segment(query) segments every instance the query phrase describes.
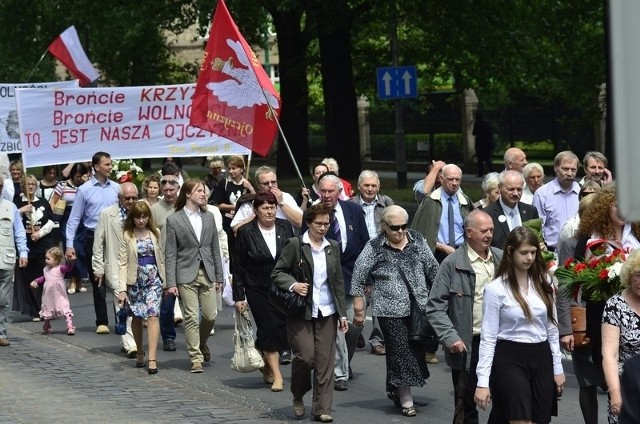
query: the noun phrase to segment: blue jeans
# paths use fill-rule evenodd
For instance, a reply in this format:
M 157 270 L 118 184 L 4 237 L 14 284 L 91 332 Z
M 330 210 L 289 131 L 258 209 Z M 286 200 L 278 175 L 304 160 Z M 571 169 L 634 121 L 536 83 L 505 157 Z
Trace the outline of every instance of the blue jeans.
M 175 296 L 166 293 L 163 297 L 161 304 L 159 321 L 160 325 L 160 330 L 163 343 L 169 340 L 175 340 L 176 336 L 174 321 L 174 309 L 176 298 Z
M 13 298 L 13 269 L 7 270 L 0 270 L 0 338 L 6 338 L 7 334 L 7 328 L 9 321 L 9 316 L 11 309 L 11 305 Z

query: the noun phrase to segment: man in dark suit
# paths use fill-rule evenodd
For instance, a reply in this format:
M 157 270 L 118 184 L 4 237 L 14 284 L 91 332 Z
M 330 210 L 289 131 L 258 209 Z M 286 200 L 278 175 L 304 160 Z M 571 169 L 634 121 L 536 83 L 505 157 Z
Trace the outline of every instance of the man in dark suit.
M 494 230 L 493 239 L 491 245 L 503 250 L 507 237 L 513 228 L 520 226 L 526 221 L 539 218 L 537 210 L 534 206 L 520 202 L 523 190 L 524 182 L 524 178 L 520 172 L 511 170 L 501 172 L 499 179 L 499 188 L 501 196 L 498 200 L 483 209 L 486 213 L 490 215 L 494 224 Z
M 327 233 L 326 237 L 337 241 L 341 249 L 341 264 L 345 287 L 345 293 L 351 293 L 351 282 L 355 261 L 369 239 L 363 208 L 355 203 L 338 199 L 344 188 L 339 178 L 335 175 L 327 173 L 321 176 L 318 183 L 321 201 L 330 206 L 333 212 L 331 219 L 331 224 Z M 347 381 L 349 377 L 349 365 L 355 351 L 357 340 L 363 329 L 350 324 L 347 333 L 338 332 L 334 376 L 335 380 L 334 389 L 343 391 L 347 389 Z M 348 321 L 353 323 L 354 313 L 352 296 L 346 294 L 346 304 Z
M 206 206 L 207 202 L 203 181 L 196 179 L 189 179 L 184 182 L 175 205 L 175 213 L 168 217 L 166 223 L 166 248 L 165 252 L 166 286 L 169 293 L 179 298 L 184 317 L 185 339 L 191 362 L 191 373 L 203 373 L 202 362 L 209 362 L 210 356 L 207 340 L 214 325 L 217 314 L 216 293 L 221 291 L 223 279 L 218 237 L 213 214 L 207 212 Z M 199 320 L 200 310 L 203 314 Z

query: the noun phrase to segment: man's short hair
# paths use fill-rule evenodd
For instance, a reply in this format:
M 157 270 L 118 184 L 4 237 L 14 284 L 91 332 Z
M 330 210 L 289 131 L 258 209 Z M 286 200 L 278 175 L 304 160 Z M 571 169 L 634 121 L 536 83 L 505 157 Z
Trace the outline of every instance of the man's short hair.
M 554 159 L 554 167 L 555 167 L 559 166 L 562 161 L 569 160 L 575 160 L 579 165 L 579 160 L 577 156 L 571 151 L 570 150 L 566 150 L 557 154 Z
M 321 175 L 318 181 L 318 185 L 320 185 L 324 180 L 334 183 L 339 191 L 342 191 L 344 188 L 342 182 L 338 176 L 333 173 L 331 171 Z
M 583 159 L 583 168 L 586 170 L 588 163 L 589 159 L 594 159 L 599 162 L 603 162 L 605 169 L 608 165 L 608 160 L 605 155 L 600 152 L 596 151 L 590 151 L 585 154 L 585 155 Z
M 101 159 L 104 157 L 109 158 L 111 157 L 110 154 L 102 151 L 100 151 L 93 154 L 91 164 L 92 162 L 92 167 L 99 164 Z
M 371 170 L 363 170 L 360 174 L 358 178 L 358 183 L 357 181 L 358 187 L 364 179 L 375 178 L 377 181 L 379 186 L 380 180 L 378 175 L 375 171 Z
M 180 169 L 176 163 L 172 162 L 165 162 L 162 166 L 161 170 L 161 174 L 164 176 L 169 175 L 179 176 L 181 173 Z
M 273 173 L 277 175 L 275 169 L 271 167 L 267 166 L 261 166 L 255 170 L 255 181 L 259 183 L 260 178 L 259 178 L 262 174 Z
M 507 177 L 510 176 L 516 176 L 522 179 L 524 184 L 524 179 L 523 174 L 517 171 L 513 170 L 505 170 L 499 173 L 499 186 L 500 186 L 504 185 Z

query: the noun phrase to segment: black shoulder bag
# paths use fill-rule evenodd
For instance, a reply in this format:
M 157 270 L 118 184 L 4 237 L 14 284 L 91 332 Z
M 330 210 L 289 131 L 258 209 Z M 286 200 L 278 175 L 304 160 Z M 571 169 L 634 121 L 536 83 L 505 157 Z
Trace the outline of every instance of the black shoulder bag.
M 304 314 L 306 307 L 306 298 L 293 291 L 283 290 L 276 284 L 272 282 L 269 292 L 269 300 L 278 310 L 287 316 L 292 316 Z M 297 263 L 294 267 L 294 279 L 295 277 L 297 282 L 308 283 L 302 248 L 303 243 L 301 237 L 298 237 L 299 247 L 299 259 Z
M 438 337 L 425 315 L 420 308 L 416 298 L 405 274 L 399 265 L 395 263 L 401 277 L 407 288 L 409 294 L 410 302 L 409 329 L 408 335 L 410 342 L 419 344 L 430 345 L 438 345 Z

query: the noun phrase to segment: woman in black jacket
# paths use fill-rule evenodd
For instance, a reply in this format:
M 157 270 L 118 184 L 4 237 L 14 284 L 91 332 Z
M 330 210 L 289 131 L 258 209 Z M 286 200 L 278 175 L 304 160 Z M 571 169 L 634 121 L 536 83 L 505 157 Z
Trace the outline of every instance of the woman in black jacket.
M 294 236 L 289 222 L 275 217 L 277 201 L 272 193 L 261 192 L 257 194 L 253 202 L 256 218 L 238 229 L 236 237 L 233 294 L 236 309 L 240 312 L 249 304 L 257 326 L 256 347 L 264 354 L 265 366 L 262 370 L 265 383 L 272 384 L 271 391 L 278 392 L 283 390 L 283 380 L 279 367 L 279 352 L 288 348 L 286 328 L 286 317 L 272 306 L 268 298 L 268 294 L 271 281 L 271 273 L 288 239 Z

